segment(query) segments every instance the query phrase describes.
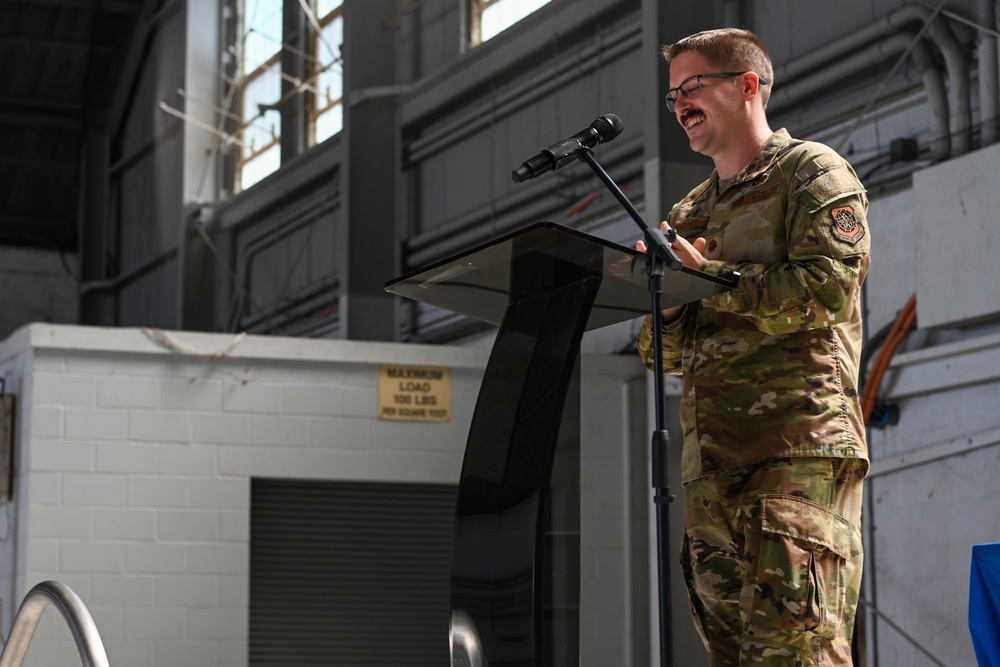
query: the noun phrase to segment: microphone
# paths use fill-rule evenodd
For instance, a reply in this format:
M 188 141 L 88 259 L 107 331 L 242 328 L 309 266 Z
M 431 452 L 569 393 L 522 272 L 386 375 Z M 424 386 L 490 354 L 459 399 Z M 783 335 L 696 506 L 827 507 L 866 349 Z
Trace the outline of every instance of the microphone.
M 548 172 L 556 170 L 577 158 L 583 149 L 590 149 L 599 144 L 607 142 L 617 137 L 623 131 L 623 123 L 616 114 L 605 114 L 597 119 L 587 128 L 567 139 L 553 144 L 527 160 L 519 167 L 512 172 L 512 179 L 516 184 Z

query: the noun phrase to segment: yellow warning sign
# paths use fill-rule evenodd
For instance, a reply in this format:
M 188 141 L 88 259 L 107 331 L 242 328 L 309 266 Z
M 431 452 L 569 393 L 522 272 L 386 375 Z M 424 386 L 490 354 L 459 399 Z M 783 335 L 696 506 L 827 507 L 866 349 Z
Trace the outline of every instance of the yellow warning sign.
M 381 365 L 380 369 L 379 388 L 379 418 L 387 420 L 401 420 L 439 422 L 449 421 L 451 417 L 451 374 L 448 368 L 387 365 Z

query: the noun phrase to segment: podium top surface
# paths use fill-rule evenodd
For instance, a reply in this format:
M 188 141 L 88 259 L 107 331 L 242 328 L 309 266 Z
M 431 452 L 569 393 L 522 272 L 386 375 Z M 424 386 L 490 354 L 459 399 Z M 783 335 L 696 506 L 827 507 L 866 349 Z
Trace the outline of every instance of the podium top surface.
M 524 266 L 524 259 L 548 258 L 601 276 L 601 284 L 587 324 L 587 331 L 642 316 L 650 312 L 651 301 L 643 262 L 633 276 L 632 261 L 638 251 L 550 222 L 540 222 L 388 282 L 384 288 L 389 292 L 440 308 L 499 325 L 511 301 L 513 266 Z M 732 288 L 735 282 L 683 267 L 680 271 L 666 270 L 663 280 L 662 308 L 678 305 L 710 296 L 720 288 Z

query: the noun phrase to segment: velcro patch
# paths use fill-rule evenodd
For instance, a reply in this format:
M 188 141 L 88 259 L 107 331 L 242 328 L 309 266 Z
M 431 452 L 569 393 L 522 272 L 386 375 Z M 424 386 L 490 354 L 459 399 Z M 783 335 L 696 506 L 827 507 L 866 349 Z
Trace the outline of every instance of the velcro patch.
M 838 239 L 848 244 L 855 245 L 865 236 L 865 230 L 863 224 L 859 221 L 855 215 L 853 207 L 848 206 L 831 209 L 832 222 L 832 233 Z

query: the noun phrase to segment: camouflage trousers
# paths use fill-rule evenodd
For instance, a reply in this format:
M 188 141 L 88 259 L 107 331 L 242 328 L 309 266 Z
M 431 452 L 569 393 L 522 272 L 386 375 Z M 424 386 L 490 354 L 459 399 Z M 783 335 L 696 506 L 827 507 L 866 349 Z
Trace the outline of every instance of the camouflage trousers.
M 685 486 L 685 534 L 680 558 L 696 625 L 710 655 L 710 667 L 753 665 L 763 667 L 836 667 L 852 665 L 851 642 L 862 573 L 863 557 L 860 528 L 863 482 L 869 463 L 859 459 L 794 458 L 773 460 L 692 481 Z

